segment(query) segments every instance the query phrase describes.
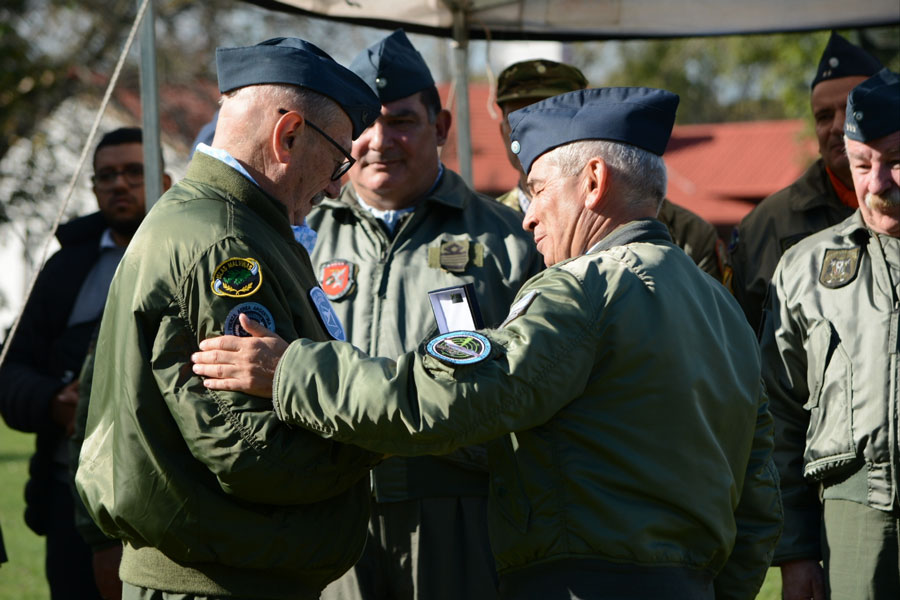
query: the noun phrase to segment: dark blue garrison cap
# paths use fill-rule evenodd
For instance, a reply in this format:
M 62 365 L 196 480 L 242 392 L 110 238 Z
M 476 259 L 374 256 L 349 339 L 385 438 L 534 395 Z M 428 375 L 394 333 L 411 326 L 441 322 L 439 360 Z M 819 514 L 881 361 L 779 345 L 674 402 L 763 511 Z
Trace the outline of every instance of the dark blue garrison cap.
M 398 29 L 388 36 L 359 53 L 350 64 L 350 69 L 366 82 L 379 98 L 382 104 L 404 98 L 435 85 L 429 69 L 421 55 L 412 45 L 402 29 Z
M 886 68 L 853 88 L 848 97 L 844 130 L 847 138 L 863 143 L 875 140 L 900 130 L 900 76 Z
M 380 115 L 380 103 L 366 84 L 350 70 L 337 63 L 326 53 L 314 45 L 301 39 L 280 37 L 271 39 L 250 47 L 218 48 L 216 52 L 217 71 L 220 92 L 224 93 L 245 86 L 263 84 L 287 84 L 306 88 L 324 95 L 337 102 L 352 121 L 354 140 Z
M 640 87 L 613 87 L 580 90 L 552 97 L 511 113 L 509 117 L 511 128 L 511 149 L 518 157 L 526 173 L 539 156 L 552 149 L 575 141 L 593 139 L 614 141 L 632 145 L 661 156 L 667 145 L 673 127 L 679 96 L 664 90 Z
M 861 48 L 851 43 L 833 31 L 824 50 L 817 68 L 815 76 L 811 84 L 812 89 L 822 81 L 853 76 L 860 76 L 871 77 L 883 67 L 878 60 Z

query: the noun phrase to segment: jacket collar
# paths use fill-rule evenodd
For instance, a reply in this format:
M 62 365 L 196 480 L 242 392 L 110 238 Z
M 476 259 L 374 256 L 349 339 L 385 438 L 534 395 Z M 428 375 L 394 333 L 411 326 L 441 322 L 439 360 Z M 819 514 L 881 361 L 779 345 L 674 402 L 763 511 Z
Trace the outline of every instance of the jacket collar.
M 653 218 L 645 218 L 632 221 L 616 229 L 589 249 L 588 253 L 603 251 L 619 246 L 637 242 L 646 242 L 661 241 L 672 242 L 671 236 L 663 223 Z

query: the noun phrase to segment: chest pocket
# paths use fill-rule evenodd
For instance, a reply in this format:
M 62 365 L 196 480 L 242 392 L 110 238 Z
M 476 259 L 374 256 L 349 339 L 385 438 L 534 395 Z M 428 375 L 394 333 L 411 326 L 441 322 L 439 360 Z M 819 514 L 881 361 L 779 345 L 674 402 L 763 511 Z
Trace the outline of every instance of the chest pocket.
M 804 462 L 804 475 L 809 478 L 820 480 L 857 461 L 853 441 L 853 429 L 851 405 L 852 385 L 851 362 L 842 344 L 838 333 L 829 321 L 823 320 L 813 325 L 807 343 L 808 368 L 807 381 L 810 395 L 804 407 L 810 414 Z

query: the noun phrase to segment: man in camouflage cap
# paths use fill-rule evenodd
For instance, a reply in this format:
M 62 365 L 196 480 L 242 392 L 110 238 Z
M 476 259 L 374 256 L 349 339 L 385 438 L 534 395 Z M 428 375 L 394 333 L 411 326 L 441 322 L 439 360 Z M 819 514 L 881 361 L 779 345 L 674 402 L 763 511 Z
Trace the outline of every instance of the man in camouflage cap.
M 510 128 L 508 117 L 511 112 L 560 94 L 587 88 L 588 81 L 581 71 L 573 66 L 544 59 L 533 59 L 512 64 L 502 71 L 498 79 L 496 101 L 502 112 L 500 130 L 509 161 L 519 174 L 519 180 L 517 186 L 496 200 L 525 214 L 531 201 L 525 185 L 525 175 L 518 158 L 510 149 Z M 722 280 L 723 262 L 727 259 L 724 245 L 713 226 L 691 211 L 664 198 L 657 218 L 665 224 L 674 242 L 686 252 L 698 266 L 718 280 Z
M 782 254 L 794 244 L 813 233 L 840 222 L 852 213 L 857 205 L 843 143 L 844 112 L 848 93 L 858 84 L 882 68 L 878 60 L 833 32 L 821 58 L 811 85 L 811 105 L 820 157 L 796 182 L 765 199 L 745 217 L 734 231 L 730 249 L 733 272 L 733 290 L 752 327 L 758 327 L 769 281 Z
M 784 531 L 772 561 L 781 566 L 784 598 L 900 598 L 900 570 L 898 564 L 900 509 L 896 474 L 900 468 L 898 453 L 898 389 L 900 308 L 900 78 L 886 68 L 851 90 L 844 129 L 846 149 L 859 207 L 848 219 L 806 238 L 785 253 L 775 272 L 764 317 L 761 342 L 764 377 L 775 421 L 776 461 L 781 477 L 785 518 Z

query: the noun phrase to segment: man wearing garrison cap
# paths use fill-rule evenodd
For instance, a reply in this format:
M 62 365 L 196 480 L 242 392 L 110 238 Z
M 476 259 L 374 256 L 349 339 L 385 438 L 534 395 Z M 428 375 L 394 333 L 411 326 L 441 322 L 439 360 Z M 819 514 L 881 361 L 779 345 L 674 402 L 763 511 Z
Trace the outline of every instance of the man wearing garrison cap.
M 612 88 L 577 91 L 548 99 L 510 114 L 512 148 L 522 161 L 533 200 L 524 219 L 549 267 L 524 285 L 499 328 L 434 335 L 395 360 L 369 357 L 348 344 L 295 341 L 289 345 L 254 327 L 254 338 L 206 340 L 195 358 L 195 372 L 216 376 L 205 381 L 211 389 L 235 388 L 272 397 L 277 414 L 286 421 L 332 439 L 391 454 L 440 454 L 466 444 L 487 442 L 491 485 L 488 522 L 503 598 L 527 599 L 674 598 L 754 598 L 763 580 L 781 527 L 780 501 L 772 459 L 772 423 L 761 381 L 756 339 L 729 291 L 699 270 L 654 217 L 666 190 L 666 172 L 662 158 L 674 121 L 678 97 L 666 91 L 644 88 Z M 258 351 L 269 363 L 281 355 L 273 378 L 240 358 L 239 349 Z
M 836 33 L 832 33 L 821 58 L 811 85 L 811 106 L 820 156 L 797 181 L 765 199 L 746 216 L 734 230 L 730 246 L 733 275 L 732 287 L 736 298 L 741 305 L 752 327 L 758 329 L 769 282 L 780 258 L 787 249 L 805 237 L 841 221 L 851 214 L 857 205 L 843 142 L 843 129 L 847 95 L 852 88 L 882 68 L 878 60 Z
M 886 68 L 854 88 L 849 94 L 844 127 L 846 149 L 859 208 L 849 218 L 798 243 L 780 260 L 771 285 L 762 334 L 763 372 L 776 424 L 776 460 L 781 476 L 785 514 L 785 529 L 774 556 L 781 566 L 784 598 L 900 598 L 897 531 L 900 527 L 898 429 L 898 374 L 900 370 L 900 120 L 900 78 Z
M 473 283 L 485 324 L 498 326 L 521 285 L 542 268 L 540 256 L 516 213 L 471 190 L 458 175 L 441 164 L 437 150 L 446 140 L 452 115 L 443 108 L 428 66 L 401 29 L 363 50 L 349 66 L 379 96 L 381 112 L 376 121 L 355 140 L 352 151 L 357 160 L 338 199 L 326 200 L 310 214 L 309 223 L 319 236 L 311 258 L 320 283 L 345 326 L 348 341 L 372 355 L 395 356 L 413 349 L 436 326 L 427 291 Z M 373 503 L 369 537 L 363 555 L 352 570 L 323 591 L 324 600 L 372 599 L 489 600 L 496 598 L 497 580 L 486 527 L 488 480 L 484 447 L 466 447 L 447 456 L 393 457 L 374 468 L 371 475 Z
M 555 95 L 586 88 L 588 83 L 581 71 L 573 66 L 544 59 L 533 59 L 512 64 L 502 71 L 498 77 L 496 101 L 501 110 L 500 130 L 510 163 L 520 173 L 517 187 L 497 198 L 498 201 L 523 213 L 527 210 L 530 198 L 525 185 L 526 177 L 518 158 L 510 149 L 510 128 L 508 117 L 510 113 Z M 728 258 L 725 246 L 712 225 L 693 212 L 664 198 L 657 217 L 667 228 L 674 242 L 686 252 L 700 267 L 718 280 L 722 280 L 724 265 Z
M 293 38 L 276 38 L 251 47 L 218 49 L 216 57 L 222 102 L 213 143 L 197 147 L 185 177 L 160 198 L 135 235 L 113 280 L 97 343 L 90 406 L 76 481 L 89 512 L 105 534 L 124 541 L 120 572 L 125 598 L 193 598 L 316 599 L 325 585 L 351 567 L 363 549 L 369 512 L 367 472 L 379 457 L 359 448 L 329 441 L 277 420 L 269 402 L 244 394 L 209 391 L 190 370 L 190 355 L 208 335 L 247 335 L 239 318 L 248 316 L 288 339 L 344 340 L 343 330 L 314 274 L 308 256 L 292 232 L 324 190 L 336 192 L 340 177 L 352 163 L 350 144 L 378 114 L 378 101 L 363 81 L 312 44 Z

